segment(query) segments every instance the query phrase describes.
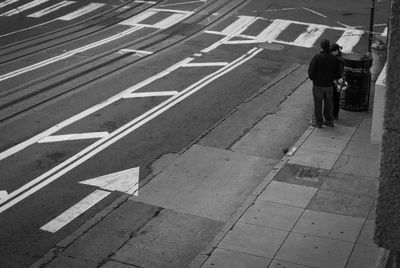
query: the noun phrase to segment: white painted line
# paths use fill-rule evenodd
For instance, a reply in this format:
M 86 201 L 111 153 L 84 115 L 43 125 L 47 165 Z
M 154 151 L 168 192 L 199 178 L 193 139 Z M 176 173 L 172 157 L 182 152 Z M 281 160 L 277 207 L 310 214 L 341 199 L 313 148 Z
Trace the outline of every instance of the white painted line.
M 196 3 L 203 3 L 207 1 L 203 0 L 199 0 L 197 1 L 189 1 L 177 3 L 166 4 L 159 6 L 162 7 L 167 7 L 171 6 L 182 5 Z
M 47 21 L 43 23 L 37 24 L 30 27 L 25 28 L 12 32 L 6 34 L 0 35 L 0 38 L 3 37 L 7 36 L 21 32 L 34 28 L 42 26 L 50 23 L 56 21 L 56 19 L 52 19 L 52 20 Z
M 142 3 L 153 4 L 157 4 L 157 2 L 153 1 L 148 1 L 138 0 L 133 1 L 136 3 Z
M 140 22 L 158 13 L 154 11 L 149 10 L 151 11 L 146 11 L 140 14 L 127 19 L 119 23 L 120 24 L 122 25 L 137 26 L 139 22 Z
M 234 22 L 221 31 L 221 34 L 226 35 L 233 35 L 243 31 L 246 28 L 251 24 L 256 21 L 255 17 L 251 16 L 239 16 L 239 18 Z
M 134 27 L 129 29 L 109 37 L 87 45 L 70 51 L 66 52 L 62 54 L 31 65 L 2 75 L 0 75 L 0 81 L 2 81 L 22 74 L 42 67 L 61 60 L 71 57 L 74 55 L 88 50 L 99 46 L 113 41 L 126 36 L 141 29 L 141 27 Z
M 224 66 L 228 64 L 228 62 L 202 62 L 200 63 L 189 63 L 182 66 L 183 67 L 197 67 L 214 66 Z
M 130 93 L 125 95 L 124 98 L 139 98 L 154 97 L 169 96 L 173 96 L 179 93 L 178 91 L 162 91 L 158 92 L 150 92 L 134 93 Z
M 21 13 L 22 12 L 26 10 L 30 9 L 48 1 L 50 0 L 35 0 L 26 4 L 14 9 L 12 9 L 0 15 L 1 16 L 10 16 Z
M 68 141 L 75 140 L 92 139 L 103 138 L 108 136 L 110 134 L 107 132 L 92 132 L 90 133 L 69 134 L 61 135 L 48 136 L 38 141 L 38 143 L 48 143 L 55 142 Z
M 54 233 L 58 231 L 77 217 L 82 214 L 90 208 L 110 194 L 110 192 L 99 190 L 97 190 L 92 193 L 73 206 L 57 217 L 40 228 L 41 230 L 49 232 Z
M 190 15 L 190 13 L 188 14 L 173 14 L 166 18 L 155 24 L 154 23 L 154 27 L 161 29 L 165 29 L 183 20 Z
M 187 58 L 171 66 L 165 70 L 155 75 L 150 77 L 143 81 L 125 90 L 102 102 L 85 110 L 78 114 L 65 120 L 50 128 L 45 131 L 40 133 L 35 136 L 4 151 L 0 153 L 0 161 L 32 145 L 42 139 L 57 132 L 58 131 L 76 122 L 121 99 L 127 94 L 131 93 L 143 87 L 148 85 L 157 80 L 165 76 L 179 68 L 183 65 L 193 60 L 193 58 Z M 15 194 L 19 194 L 20 192 L 15 191 Z
M 327 27 L 322 27 L 319 25 L 310 25 L 305 33 L 303 33 L 297 37 L 295 41 L 294 40 L 294 45 L 299 46 L 311 48 L 320 37 L 323 33 L 326 28 Z
M 122 49 L 118 52 L 124 53 L 126 52 L 130 53 L 134 53 L 148 55 L 154 54 L 152 53 L 154 52 L 141 50 L 132 49 Z
M 7 191 L 2 190 L 1 192 L 0 190 L 0 204 L 6 201 L 7 199 L 8 201 L 8 195 Z
M 271 42 L 275 41 L 280 34 L 291 24 L 291 22 L 286 20 L 282 20 L 276 19 L 265 29 L 259 34 L 258 34 L 256 38 L 258 41 L 265 42 Z
M 222 29 L 221 34 L 225 34 L 227 35 L 218 41 L 212 44 L 208 47 L 202 50 L 200 52 L 207 53 L 211 51 L 230 40 L 233 37 L 241 33 L 245 30 L 253 23 L 257 20 L 258 20 L 258 17 L 246 16 L 239 16 L 239 17 L 235 22 L 228 26 L 223 30 Z M 206 33 L 210 33 L 207 30 Z
M 43 174 L 17 190 L 9 194 L 9 198 L 16 196 L 19 192 L 21 194 L 4 205 L 0 207 L 0 214 L 8 209 L 60 177 L 81 164 L 106 148 L 129 134 L 136 129 L 140 127 L 180 102 L 210 83 L 227 73 L 256 56 L 262 49 L 253 48 L 249 52 L 235 60 L 228 65 L 207 76 L 160 104 L 128 123 L 111 133 L 109 137 L 99 140 L 57 166 Z M 194 58 L 187 58 L 186 61 L 190 61 Z
M 33 17 L 38 18 L 48 14 L 57 10 L 63 7 L 67 6 L 71 4 L 76 3 L 75 1 L 63 1 L 56 4 L 39 11 L 29 15 L 26 17 Z
M 159 12 L 166 12 L 182 14 L 187 14 L 185 15 L 193 13 L 192 11 L 180 10 L 168 9 L 156 8 L 152 8 L 149 10 Z
M 136 168 L 132 168 L 124 170 L 109 174 L 94 178 L 79 182 L 79 183 L 98 187 L 104 190 L 112 192 L 117 191 L 128 194 L 132 195 L 136 193 L 137 196 L 137 192 L 139 179 L 140 170 L 139 167 L 134 167 Z
M 282 11 L 291 10 L 300 9 L 298 8 L 283 8 L 279 9 L 267 9 L 262 11 L 273 12 Z
M 347 53 L 351 53 L 353 48 L 360 40 L 364 32 L 365 31 L 353 29 L 348 29 L 346 30 L 345 30 L 341 37 L 335 42 L 340 46 L 342 46 L 342 52 Z
M 7 0 L 5 1 L 0 3 L 0 8 L 1 8 L 14 3 L 20 0 Z
M 385 28 L 381 35 L 383 36 L 387 36 L 388 31 L 388 27 L 385 27 Z
M 324 15 L 323 14 L 308 8 L 303 7 L 301 8 L 315 14 L 324 18 L 328 18 L 326 17 L 328 16 Z
M 196 57 L 201 57 L 203 55 L 200 53 L 196 53 L 192 55 Z
M 70 21 L 93 11 L 105 5 L 104 3 L 91 3 L 75 11 L 63 16 L 58 18 L 58 20 Z

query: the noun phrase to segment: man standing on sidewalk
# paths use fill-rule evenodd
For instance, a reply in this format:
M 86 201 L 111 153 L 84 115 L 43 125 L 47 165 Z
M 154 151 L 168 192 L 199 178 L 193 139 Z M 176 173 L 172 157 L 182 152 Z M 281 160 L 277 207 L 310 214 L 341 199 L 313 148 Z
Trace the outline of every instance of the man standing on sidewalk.
M 310 63 L 308 71 L 309 77 L 313 82 L 314 115 L 314 119 L 311 126 L 321 128 L 323 124 L 332 127 L 334 126 L 333 121 L 333 81 L 340 78 L 340 67 L 336 58 L 330 52 L 330 41 L 324 38 L 321 42 L 322 51 L 318 54 L 314 56 Z

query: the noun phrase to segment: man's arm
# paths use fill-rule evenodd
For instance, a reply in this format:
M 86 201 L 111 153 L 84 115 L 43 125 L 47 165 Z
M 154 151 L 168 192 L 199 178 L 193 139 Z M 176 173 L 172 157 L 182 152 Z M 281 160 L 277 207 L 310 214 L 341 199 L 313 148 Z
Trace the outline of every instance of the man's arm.
M 311 61 L 309 65 L 308 71 L 308 75 L 310 79 L 310 80 L 314 80 L 315 74 L 315 70 L 316 66 L 315 66 L 316 64 L 315 63 L 316 59 L 315 61 L 315 56 L 314 56 Z

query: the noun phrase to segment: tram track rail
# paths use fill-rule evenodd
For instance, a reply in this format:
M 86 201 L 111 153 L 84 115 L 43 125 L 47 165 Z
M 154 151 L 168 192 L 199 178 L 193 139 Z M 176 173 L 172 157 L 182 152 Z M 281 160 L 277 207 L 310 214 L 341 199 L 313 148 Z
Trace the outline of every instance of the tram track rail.
M 166 29 L 161 30 L 137 40 L 101 54 L 80 63 L 79 66 L 75 65 L 58 71 L 48 76 L 37 79 L 34 83 L 29 83 L 0 96 L 0 123 L 4 123 L 46 103 L 71 93 L 125 69 L 133 67 L 134 65 L 151 57 L 155 57 L 161 53 L 196 36 L 205 30 L 212 27 L 229 16 L 236 10 L 243 6 L 248 0 L 236 0 L 232 1 L 226 0 L 224 1 L 211 1 L 199 8 L 190 16 L 176 25 Z M 116 54 L 123 48 L 137 47 L 138 50 L 148 50 L 153 48 L 152 54 L 139 57 L 133 53 Z M 79 81 L 76 85 L 64 87 L 67 84 L 71 85 L 79 79 L 84 81 Z M 214 18 L 209 18 L 210 14 L 214 14 Z M 113 65 L 111 69 L 104 68 Z M 165 44 L 160 47 L 159 44 Z

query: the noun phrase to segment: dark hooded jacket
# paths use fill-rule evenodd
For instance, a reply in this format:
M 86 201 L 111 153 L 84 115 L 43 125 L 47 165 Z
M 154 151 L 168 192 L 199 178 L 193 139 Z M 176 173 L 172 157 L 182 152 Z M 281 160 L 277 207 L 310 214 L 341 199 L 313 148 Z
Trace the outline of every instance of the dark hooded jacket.
M 328 87 L 333 85 L 333 81 L 339 79 L 341 76 L 341 72 L 339 63 L 337 58 L 328 51 L 322 51 L 313 57 L 309 66 L 308 72 L 309 78 L 314 82 L 312 83 L 316 86 Z

